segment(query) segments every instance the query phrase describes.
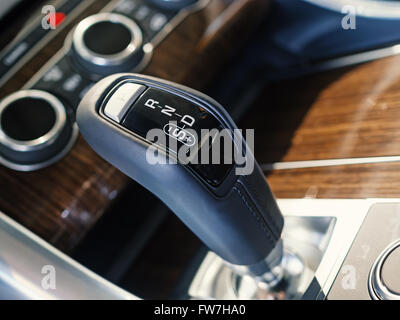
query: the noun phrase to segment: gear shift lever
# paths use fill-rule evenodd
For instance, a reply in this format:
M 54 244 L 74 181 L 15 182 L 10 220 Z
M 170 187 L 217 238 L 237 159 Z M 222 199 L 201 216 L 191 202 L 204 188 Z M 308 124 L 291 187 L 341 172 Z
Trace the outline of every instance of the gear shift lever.
M 84 137 L 97 153 L 130 177 L 138 182 L 161 199 L 211 250 L 233 265 L 245 266 L 253 275 L 271 283 L 277 280 L 279 272 L 273 271 L 280 265 L 282 258 L 282 244 L 280 238 L 283 225 L 283 218 L 260 169 L 242 136 L 236 132 L 237 127 L 222 106 L 207 96 L 191 89 L 163 80 L 136 74 L 120 74 L 105 78 L 92 87 L 82 100 L 77 111 L 77 122 Z M 202 134 L 203 129 L 227 129 L 229 133 L 228 137 L 236 150 L 244 157 L 246 165 L 254 169 L 244 175 L 237 175 L 239 165 L 235 161 L 231 164 L 184 163 L 179 156 L 193 152 L 198 155 L 210 149 L 205 142 L 214 141 L 215 136 L 208 135 L 206 140 Z M 168 139 L 163 140 L 161 136 L 155 135 L 152 129 L 165 134 Z M 170 161 L 157 161 L 160 154 Z M 186 147 L 185 152 L 180 151 L 181 147 Z

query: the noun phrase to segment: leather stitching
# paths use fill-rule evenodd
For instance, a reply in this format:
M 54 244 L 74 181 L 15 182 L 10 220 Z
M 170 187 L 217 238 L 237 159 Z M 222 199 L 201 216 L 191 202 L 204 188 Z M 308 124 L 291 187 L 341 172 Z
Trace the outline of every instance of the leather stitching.
M 270 224 L 269 224 L 272 230 L 270 231 L 274 232 L 276 237 L 279 238 L 281 233 L 281 228 L 277 223 L 272 214 L 272 213 L 267 210 L 265 213 L 270 219 Z M 244 192 L 247 197 L 249 200 L 249 202 L 253 203 L 255 208 L 257 209 L 257 206 L 255 205 L 255 201 L 252 199 Z M 239 184 L 240 187 L 244 190 L 246 191 L 242 184 Z M 269 186 L 268 187 L 269 189 Z M 273 195 L 272 196 L 273 198 Z
M 273 244 L 275 241 L 276 240 L 272 237 L 271 233 L 268 229 L 268 227 L 267 227 L 259 213 L 255 211 L 248 201 L 246 200 L 246 196 L 240 191 L 238 187 L 234 186 L 233 189 L 234 190 L 238 193 L 239 196 L 242 200 L 253 216 L 259 224 L 260 225 L 269 241 Z

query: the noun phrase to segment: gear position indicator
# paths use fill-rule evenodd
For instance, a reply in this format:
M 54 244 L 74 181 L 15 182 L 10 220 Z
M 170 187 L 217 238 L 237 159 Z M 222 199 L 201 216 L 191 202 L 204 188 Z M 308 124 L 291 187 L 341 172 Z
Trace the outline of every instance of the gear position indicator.
M 161 113 L 162 113 L 170 117 L 176 116 L 181 118 L 180 121 L 183 125 L 187 125 L 191 127 L 195 124 L 195 120 L 192 116 L 188 115 L 183 115 L 183 116 L 178 113 L 176 113 L 176 108 L 166 105 L 162 106 L 159 101 L 153 99 L 149 99 L 145 102 L 145 106 L 150 107 L 148 108 L 155 109 L 160 108 Z
M 125 82 L 118 86 L 112 95 L 105 104 L 103 111 L 106 116 L 132 132 L 139 135 L 150 143 L 158 145 L 175 154 L 179 154 L 181 147 L 184 154 L 192 160 L 196 159 L 199 161 L 189 163 L 188 166 L 213 186 L 219 185 L 233 166 L 232 162 L 225 163 L 225 143 L 215 144 L 217 134 L 225 127 L 214 115 L 200 105 L 189 98 L 167 91 L 142 84 L 130 82 Z M 215 152 L 220 154 L 218 163 L 214 163 L 211 157 Z M 152 135 L 154 129 L 163 136 L 160 140 L 158 134 Z M 206 162 L 202 160 L 204 153 Z M 227 150 L 232 153 L 232 147 Z M 198 152 L 204 148 L 204 152 Z
M 165 134 L 189 147 L 194 146 L 196 142 L 196 140 L 195 136 L 186 130 L 182 128 L 181 128 L 176 125 L 172 123 L 169 123 L 164 126 L 163 130 Z
M 169 137 L 178 141 L 178 149 L 182 145 L 189 147 L 197 146 L 201 147 L 198 140 L 201 135 L 201 129 L 215 129 L 220 127 L 219 121 L 203 108 L 182 97 L 170 93 L 165 91 L 149 88 L 142 95 L 130 109 L 121 124 L 128 129 L 137 133 L 145 138 L 150 130 L 155 129 L 161 129 Z M 165 147 L 172 151 L 177 152 L 174 148 L 166 142 Z

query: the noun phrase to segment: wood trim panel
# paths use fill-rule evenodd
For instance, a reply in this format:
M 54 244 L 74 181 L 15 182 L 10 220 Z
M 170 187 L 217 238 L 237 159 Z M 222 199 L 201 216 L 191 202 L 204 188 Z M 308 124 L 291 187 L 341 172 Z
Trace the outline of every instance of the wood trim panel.
M 400 155 L 400 56 L 391 57 L 348 68 L 327 72 L 298 79 L 280 82 L 266 87 L 248 116 L 241 126 L 245 128 L 255 128 L 256 153 L 258 161 L 262 163 L 270 163 L 284 161 L 312 160 L 378 156 Z
M 156 49 L 150 64 L 142 73 L 174 81 L 201 91 L 217 73 L 225 63 L 245 41 L 248 34 L 252 32 L 268 10 L 271 1 L 259 0 L 253 1 L 249 0 L 231 1 L 228 6 L 226 1 L 211 1 L 204 9 L 191 15 L 176 28 Z
M 324 198 L 328 199 L 341 198 L 400 198 L 400 163 L 383 163 L 379 164 L 352 165 L 288 170 L 277 170 L 266 174 L 266 178 L 270 185 L 272 190 L 277 198 Z

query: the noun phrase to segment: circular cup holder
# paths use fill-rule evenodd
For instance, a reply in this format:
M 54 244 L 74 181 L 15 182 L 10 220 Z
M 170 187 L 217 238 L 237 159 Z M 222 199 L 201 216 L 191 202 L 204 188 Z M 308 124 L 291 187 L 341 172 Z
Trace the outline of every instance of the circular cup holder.
M 32 171 L 47 166 L 59 159 L 69 150 L 76 138 L 77 134 L 76 125 L 71 125 L 67 118 L 67 116 L 64 106 L 61 101 L 51 94 L 40 90 L 23 90 L 12 94 L 3 99 L 0 103 L 0 162 L 10 168 L 21 171 Z
M 129 71 L 139 64 L 144 55 L 142 48 L 143 37 L 140 27 L 131 19 L 123 15 L 114 13 L 100 13 L 88 17 L 79 23 L 73 32 L 72 37 L 72 57 L 80 66 L 93 73 L 104 75 L 125 71 Z

